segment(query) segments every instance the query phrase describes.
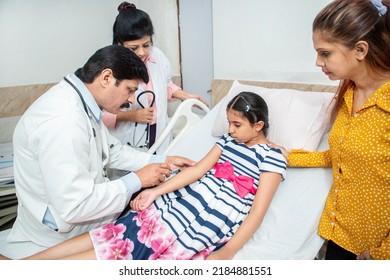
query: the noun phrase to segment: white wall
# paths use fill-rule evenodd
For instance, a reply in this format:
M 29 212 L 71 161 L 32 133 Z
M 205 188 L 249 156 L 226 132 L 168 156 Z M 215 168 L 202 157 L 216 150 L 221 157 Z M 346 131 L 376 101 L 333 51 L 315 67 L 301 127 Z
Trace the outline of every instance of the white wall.
M 98 49 L 112 43 L 112 27 L 117 13 L 117 7 L 123 0 L 0 0 L 0 87 L 58 82 L 65 74 L 73 72 L 85 63 L 88 58 Z M 140 0 L 138 1 L 129 1 L 150 14 L 156 29 L 155 44 L 161 46 L 162 50 L 168 49 L 167 56 L 171 60 L 173 73 L 176 74 L 180 73 L 178 42 L 178 31 L 176 4 L 176 0 Z
M 196 44 L 212 46 L 213 60 L 206 68 L 191 68 L 191 62 L 185 62 L 183 70 L 186 66 L 187 85 L 195 85 L 199 80 L 196 74 L 200 71 L 213 71 L 213 78 L 318 83 L 332 84 L 315 65 L 315 53 L 312 47 L 311 36 L 311 23 L 317 12 L 331 0 L 318 0 L 314 1 L 300 0 L 291 1 L 287 0 L 274 1 L 262 0 L 212 0 L 212 38 L 201 39 L 192 44 L 193 52 L 187 55 L 196 57 Z M 57 82 L 63 75 L 73 71 L 80 66 L 99 48 L 112 43 L 112 25 L 117 14 L 117 7 L 123 0 L 0 0 L 0 87 Z M 171 62 L 174 76 L 180 74 L 178 30 L 176 0 L 137 0 L 132 2 L 149 13 L 155 26 L 155 44 L 165 52 Z M 193 27 L 202 30 L 204 22 L 193 20 Z M 185 1 L 189 3 L 193 2 L 194 7 L 199 6 L 198 1 Z M 190 39 L 192 34 L 186 34 Z M 191 6 L 187 11 L 191 12 Z
M 312 46 L 312 36 L 311 27 L 313 19 L 320 9 L 330 2 L 330 0 L 317 0 L 313 1 L 303 0 L 296 0 L 292 1 L 286 0 L 277 1 L 261 0 L 245 0 L 241 1 L 231 0 L 213 0 L 214 65 L 214 77 L 221 79 L 235 79 L 265 81 L 276 81 L 306 83 L 335 84 L 326 78 L 319 68 L 315 66 L 315 52 Z
M 213 78 L 213 44 L 212 21 L 212 0 L 179 0 L 180 16 L 180 33 L 182 69 L 183 88 L 189 92 L 199 94 L 211 105 L 211 97 L 210 92 L 211 86 L 211 82 Z

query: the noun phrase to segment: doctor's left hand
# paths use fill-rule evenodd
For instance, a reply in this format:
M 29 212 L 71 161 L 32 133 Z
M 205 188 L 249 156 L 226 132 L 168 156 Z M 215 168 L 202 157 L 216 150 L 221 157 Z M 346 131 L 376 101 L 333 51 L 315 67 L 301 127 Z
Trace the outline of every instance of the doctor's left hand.
M 182 169 L 182 168 L 194 166 L 196 163 L 196 162 L 184 157 L 178 156 L 167 156 L 166 158 L 166 162 L 168 165 L 170 170 L 173 171 L 178 169 Z

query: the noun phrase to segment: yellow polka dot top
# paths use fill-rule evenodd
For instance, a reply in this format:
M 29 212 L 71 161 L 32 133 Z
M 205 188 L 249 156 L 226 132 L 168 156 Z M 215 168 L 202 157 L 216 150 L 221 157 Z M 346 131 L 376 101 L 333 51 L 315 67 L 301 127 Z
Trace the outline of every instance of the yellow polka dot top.
M 387 82 L 377 90 L 355 114 L 352 113 L 353 95 L 353 87 L 345 93 L 344 102 L 339 111 L 329 135 L 329 150 L 322 152 L 311 152 L 300 150 L 292 150 L 289 155 L 289 165 L 297 167 L 313 167 L 332 166 L 333 181 L 320 222 L 318 233 L 324 238 L 332 241 L 347 250 L 357 255 L 368 250 L 374 259 L 390 259 L 390 82 Z

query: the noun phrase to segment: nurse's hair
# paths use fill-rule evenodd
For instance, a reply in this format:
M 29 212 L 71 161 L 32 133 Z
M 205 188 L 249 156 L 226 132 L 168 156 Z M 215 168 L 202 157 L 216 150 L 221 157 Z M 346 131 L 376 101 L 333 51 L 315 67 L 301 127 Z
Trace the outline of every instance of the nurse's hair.
M 76 70 L 75 75 L 82 81 L 86 83 L 92 83 L 100 74 L 104 69 L 111 69 L 113 73 L 114 78 L 119 82 L 124 79 L 128 80 L 133 79 L 141 80 L 148 84 L 149 78 L 146 66 L 140 58 L 132 51 L 120 45 L 109 45 L 98 50 L 90 57 L 83 67 Z
M 267 131 L 269 127 L 268 107 L 264 99 L 259 95 L 252 92 L 241 92 L 233 98 L 227 105 L 227 111 L 231 109 L 240 113 L 244 117 L 253 125 L 262 120 L 264 123 L 263 129 L 262 129 L 265 136 L 267 135 Z
M 154 34 L 154 30 L 152 22 L 148 14 L 140 9 L 137 9 L 135 5 L 127 2 L 122 2 L 118 7 L 119 14 L 117 16 L 113 26 L 113 44 L 120 44 L 127 41 L 131 41 L 138 40 L 146 36 L 150 36 L 152 42 L 152 37 Z

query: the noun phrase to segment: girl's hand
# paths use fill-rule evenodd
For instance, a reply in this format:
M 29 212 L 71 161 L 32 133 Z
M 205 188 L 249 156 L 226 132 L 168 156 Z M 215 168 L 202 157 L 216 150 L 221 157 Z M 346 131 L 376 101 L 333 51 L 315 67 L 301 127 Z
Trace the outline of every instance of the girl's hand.
M 130 206 L 133 210 L 138 211 L 142 211 L 149 207 L 154 201 L 156 198 L 155 191 L 154 193 L 153 189 L 145 189 L 145 190 L 138 194 L 135 199 L 130 202 Z
M 206 259 L 207 260 L 229 260 L 233 259 L 234 255 L 224 251 L 222 247 L 221 249 L 217 251 L 210 254 Z

